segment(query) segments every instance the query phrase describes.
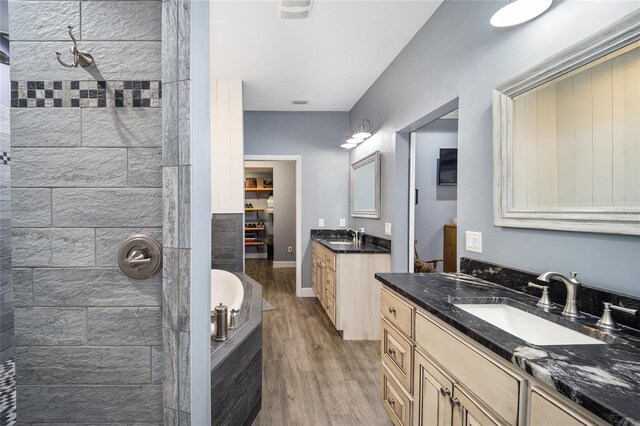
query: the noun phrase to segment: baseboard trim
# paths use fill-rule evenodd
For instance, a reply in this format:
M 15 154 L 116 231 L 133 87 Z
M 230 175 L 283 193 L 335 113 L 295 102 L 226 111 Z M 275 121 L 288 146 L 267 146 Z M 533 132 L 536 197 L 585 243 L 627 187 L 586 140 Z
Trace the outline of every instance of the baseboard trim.
M 273 261 L 273 268 L 295 268 L 296 266 L 296 261 Z
M 301 288 L 299 294 L 296 296 L 301 297 L 316 297 L 315 293 L 313 289 L 314 288 L 307 287 L 305 288 Z
M 268 254 L 266 253 L 245 253 L 245 259 L 266 259 L 268 258 Z

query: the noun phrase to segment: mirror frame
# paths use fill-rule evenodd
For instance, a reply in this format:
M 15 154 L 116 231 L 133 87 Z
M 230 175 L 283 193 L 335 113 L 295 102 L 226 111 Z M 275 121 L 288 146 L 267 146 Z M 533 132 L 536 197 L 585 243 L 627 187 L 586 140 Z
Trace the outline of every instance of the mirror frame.
M 618 21 L 498 86 L 493 90 L 493 138 L 494 224 L 498 226 L 633 235 L 640 235 L 640 207 L 598 208 L 562 207 L 531 210 L 519 210 L 512 208 L 511 152 L 513 124 L 513 98 L 548 82 L 558 78 L 569 72 L 640 40 L 640 10 L 636 10 Z
M 371 154 L 355 162 L 350 165 L 350 209 L 352 217 L 375 218 L 380 218 L 381 192 L 381 170 L 380 151 L 376 151 Z M 354 182 L 354 174 L 357 169 L 372 162 L 375 162 L 375 210 L 355 210 L 354 205 Z

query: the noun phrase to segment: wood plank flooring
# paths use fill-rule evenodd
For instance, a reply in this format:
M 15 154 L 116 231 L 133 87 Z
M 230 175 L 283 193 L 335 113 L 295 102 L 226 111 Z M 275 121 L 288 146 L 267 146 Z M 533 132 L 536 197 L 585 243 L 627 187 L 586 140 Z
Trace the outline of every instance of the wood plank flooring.
M 253 426 L 307 425 L 311 426 L 322 425 L 348 426 L 367 425 L 391 425 L 380 401 L 380 366 L 379 341 L 343 341 L 316 298 L 296 298 L 295 293 L 295 268 L 272 269 L 272 261 L 249 259 L 246 263 L 246 273 L 263 285 L 263 297 L 274 306 L 276 310 L 263 313 L 263 374 L 262 409 Z

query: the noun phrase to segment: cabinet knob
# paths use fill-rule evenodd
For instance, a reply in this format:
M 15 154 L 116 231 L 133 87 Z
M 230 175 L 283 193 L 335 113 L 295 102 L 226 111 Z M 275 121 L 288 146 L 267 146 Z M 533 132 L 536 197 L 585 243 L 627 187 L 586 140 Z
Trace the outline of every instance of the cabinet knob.
M 440 391 L 441 395 L 446 396 L 450 396 L 451 394 L 451 392 L 448 388 L 442 387 L 441 386 Z
M 396 352 L 394 348 L 390 348 L 389 347 L 388 352 L 389 355 L 394 357 L 395 359 L 396 353 Z
M 453 406 L 460 406 L 460 402 L 458 398 L 454 398 L 450 397 L 450 401 Z
M 388 309 L 389 313 L 393 314 L 395 315 L 396 313 L 396 309 L 393 307 L 389 307 Z
M 394 401 L 396 400 L 392 398 L 388 398 L 387 401 L 388 404 L 395 406 L 396 401 Z

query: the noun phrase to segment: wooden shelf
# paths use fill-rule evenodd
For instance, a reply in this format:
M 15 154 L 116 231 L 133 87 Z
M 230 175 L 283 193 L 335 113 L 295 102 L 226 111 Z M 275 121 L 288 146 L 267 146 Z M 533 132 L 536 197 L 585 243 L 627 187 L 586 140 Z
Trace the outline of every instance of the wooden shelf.
M 261 246 L 265 244 L 265 243 L 261 241 L 259 242 L 244 242 L 245 246 Z
M 273 215 L 274 214 L 273 210 L 269 211 L 268 210 L 268 214 Z
M 250 231 L 254 230 L 257 231 L 261 231 L 267 229 L 264 227 L 245 227 L 244 230 L 246 231 Z
M 273 191 L 273 188 L 245 188 L 245 191 L 257 191 L 255 192 L 264 191 Z
M 264 211 L 264 208 L 246 208 L 243 210 L 248 211 Z

